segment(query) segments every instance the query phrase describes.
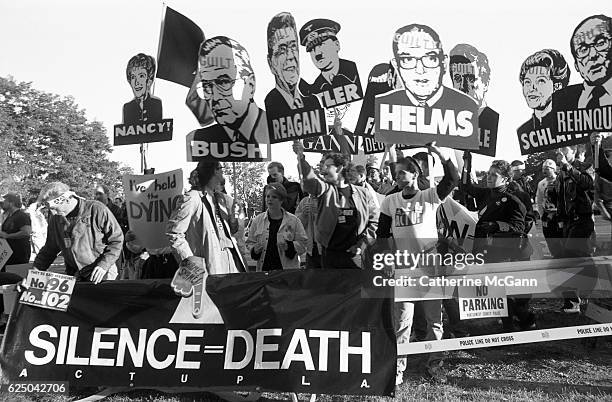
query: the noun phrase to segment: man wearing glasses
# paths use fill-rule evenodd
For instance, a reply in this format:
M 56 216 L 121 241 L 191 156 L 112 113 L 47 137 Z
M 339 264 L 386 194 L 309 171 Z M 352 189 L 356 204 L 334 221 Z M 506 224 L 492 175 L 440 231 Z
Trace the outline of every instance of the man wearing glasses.
M 294 18 L 290 13 L 282 12 L 273 17 L 268 25 L 267 32 L 268 53 L 267 60 L 270 68 L 275 77 L 275 88 L 270 91 L 265 99 L 265 104 L 269 127 L 272 128 L 271 138 L 287 137 L 291 132 L 305 134 L 305 131 L 311 131 L 307 134 L 321 135 L 325 132 L 324 113 L 317 98 L 312 95 L 308 95 L 308 84 L 300 76 L 298 37 Z M 305 111 L 316 111 L 314 115 L 310 113 L 301 113 Z M 316 121 L 311 121 L 312 116 L 317 117 Z M 318 126 L 319 130 L 309 130 Z
M 604 106 L 612 105 L 612 19 L 604 15 L 597 15 L 586 18 L 578 25 L 573 32 L 570 44 L 571 51 L 574 58 L 574 66 L 584 80 L 583 84 L 572 85 L 553 94 L 553 108 L 557 110 L 592 109 Z
M 202 43 L 199 54 L 199 73 L 201 81 L 197 86 L 198 95 L 205 100 L 217 124 L 191 132 L 187 137 L 187 142 L 190 149 L 188 159 L 196 161 L 206 159 L 223 159 L 227 161 L 269 160 L 269 151 L 258 144 L 268 144 L 268 128 L 265 111 L 259 108 L 254 100 L 255 84 L 255 76 L 250 63 L 250 58 L 245 48 L 230 38 L 219 36 L 207 40 Z
M 50 214 L 46 242 L 37 255 L 33 264 L 34 269 L 47 270 L 61 251 L 66 269 L 66 274 L 75 276 L 81 280 L 87 280 L 96 284 L 104 280 L 115 280 L 118 274 L 115 263 L 120 255 L 124 238 L 122 230 L 117 221 L 109 209 L 99 201 L 90 201 L 77 196 L 71 191 L 67 185 L 60 182 L 52 182 L 42 187 L 38 200 L 41 205 L 49 210 Z
M 403 84 L 403 88 L 376 96 L 376 139 L 388 143 L 420 145 L 435 141 L 444 146 L 474 149 L 478 147 L 478 107 L 475 101 L 469 96 L 452 88 L 442 86 L 442 80 L 446 70 L 447 57 L 444 53 L 438 34 L 428 26 L 417 24 L 412 24 L 396 30 L 392 45 L 394 56 L 393 64 Z M 419 135 L 405 135 L 412 132 Z

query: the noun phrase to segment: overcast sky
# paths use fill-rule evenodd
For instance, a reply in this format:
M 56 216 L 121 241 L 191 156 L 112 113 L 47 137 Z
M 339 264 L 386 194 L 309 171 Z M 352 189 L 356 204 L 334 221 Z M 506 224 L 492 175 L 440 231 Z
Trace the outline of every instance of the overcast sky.
M 272 16 L 281 11 L 291 11 L 299 28 L 312 18 L 330 18 L 342 24 L 338 36 L 341 46 L 340 57 L 357 62 L 364 92 L 369 70 L 377 63 L 389 61 L 392 55 L 392 35 L 397 28 L 412 23 L 427 24 L 437 31 L 447 52 L 458 43 L 471 43 L 488 56 L 491 69 L 491 82 L 486 99 L 489 106 L 500 114 L 497 157 L 509 160 L 520 158 L 516 129 L 529 118 L 531 110 L 526 106 L 518 79 L 520 65 L 527 56 L 543 48 L 558 49 L 573 67 L 569 44 L 571 32 L 582 19 L 591 15 L 612 13 L 610 0 L 552 1 L 515 0 L 502 2 L 482 1 L 401 1 L 369 2 L 310 0 L 305 2 L 268 0 L 264 1 L 175 1 L 165 3 L 190 18 L 201 27 L 207 38 L 222 35 L 235 39 L 249 51 L 257 82 L 255 101 L 263 107 L 263 98 L 275 84 L 267 63 L 266 27 Z M 0 4 L 0 76 L 12 75 L 17 81 L 31 81 L 36 89 L 74 97 L 81 108 L 86 109 L 88 118 L 103 121 L 112 144 L 112 128 L 122 120 L 122 105 L 134 98 L 125 77 L 125 68 L 129 58 L 140 52 L 157 56 L 163 3 L 149 0 L 125 1 L 98 1 L 2 0 Z M 163 100 L 164 118 L 174 118 L 174 139 L 170 142 L 154 143 L 149 146 L 149 164 L 159 172 L 180 168 L 189 171 L 196 165 L 185 162 L 185 135 L 199 126 L 184 104 L 187 87 L 156 79 L 155 94 Z M 138 145 L 114 147 L 111 158 L 133 167 L 137 173 L 140 168 Z M 273 145 L 272 158 L 285 164 L 288 175 L 297 176 L 295 157 L 288 144 Z M 300 46 L 301 76 L 312 83 L 318 74 L 304 48 Z M 345 128 L 353 130 L 361 103 L 355 103 L 345 118 Z M 486 169 L 492 158 L 480 157 L 474 159 L 476 169 Z M 579 75 L 573 68 L 570 83 L 580 82 Z M 452 85 L 447 75 L 444 84 Z M 313 163 L 320 157 L 308 157 Z

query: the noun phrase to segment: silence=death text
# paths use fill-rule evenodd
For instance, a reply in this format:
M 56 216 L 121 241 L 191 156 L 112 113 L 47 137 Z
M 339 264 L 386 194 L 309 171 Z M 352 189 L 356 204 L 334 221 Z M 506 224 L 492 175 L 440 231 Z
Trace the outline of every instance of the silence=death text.
M 83 332 L 78 326 L 62 326 L 58 328 L 48 324 L 35 326 L 30 332 L 24 356 L 27 363 L 36 366 L 41 366 L 46 364 L 88 366 L 129 367 L 141 368 L 147 366 L 157 370 L 169 368 L 198 370 L 204 364 L 202 351 L 207 348 L 204 330 L 173 330 L 169 328 L 160 328 L 153 331 L 141 329 L 136 332 L 126 328 L 111 328 L 95 327 L 93 333 Z M 310 371 L 328 371 L 349 372 L 349 365 L 363 374 L 371 374 L 371 332 L 361 332 L 356 334 L 360 339 L 360 344 L 349 345 L 350 331 L 302 329 L 298 328 L 293 330 L 286 350 L 282 350 L 278 339 L 284 334 L 281 328 L 257 329 L 255 334 L 246 330 L 228 330 L 225 345 L 215 346 L 223 352 L 224 370 L 240 370 L 248 367 L 255 370 L 268 370 L 272 369 L 291 370 L 297 367 Z M 329 350 L 337 350 L 339 354 L 332 356 Z M 84 344 L 89 356 L 82 355 Z M 337 348 L 331 349 L 332 343 L 336 343 Z M 319 351 L 316 355 L 310 351 Z

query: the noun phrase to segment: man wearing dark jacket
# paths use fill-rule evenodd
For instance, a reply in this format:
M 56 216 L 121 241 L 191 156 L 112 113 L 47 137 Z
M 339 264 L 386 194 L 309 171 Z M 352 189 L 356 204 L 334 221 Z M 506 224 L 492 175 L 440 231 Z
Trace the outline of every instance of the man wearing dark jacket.
M 303 197 L 303 192 L 300 183 L 288 181 L 284 176 L 284 166 L 279 162 L 271 162 L 267 168 L 269 175 L 267 179 L 267 184 L 276 183 L 281 183 L 287 192 L 287 196 L 283 202 L 282 207 L 288 212 L 294 214 L 298 204 Z M 262 211 L 266 211 L 265 200 L 265 190 L 262 199 Z

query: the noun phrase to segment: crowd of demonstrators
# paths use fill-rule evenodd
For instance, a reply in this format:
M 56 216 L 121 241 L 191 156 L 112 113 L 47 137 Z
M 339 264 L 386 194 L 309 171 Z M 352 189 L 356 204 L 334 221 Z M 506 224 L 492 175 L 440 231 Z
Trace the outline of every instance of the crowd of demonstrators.
M 380 239 L 393 239 L 393 244 L 386 247 L 390 250 L 405 250 L 417 254 L 436 245 L 438 236 L 436 220 L 436 211 L 445 198 L 452 192 L 459 179 L 457 169 L 449 158 L 433 143 L 429 147 L 429 151 L 438 155 L 443 164 L 444 176 L 440 183 L 435 187 L 421 189 L 419 177 L 423 177 L 423 172 L 417 161 L 411 157 L 400 158 L 395 165 L 396 178 L 401 190 L 387 196 L 382 203 L 376 236 Z M 417 334 L 422 337 L 417 341 L 440 340 L 443 334 L 442 315 L 442 300 L 425 300 L 414 303 L 410 302 L 395 302 L 395 324 L 398 343 L 404 343 L 410 340 L 415 308 L 421 311 L 422 325 Z M 444 381 L 445 375 L 442 370 L 442 353 L 432 353 L 428 355 L 426 366 L 424 371 L 425 375 L 439 381 Z M 405 356 L 398 359 L 396 381 L 397 386 L 402 383 L 407 360 Z
M 306 233 L 300 220 L 282 207 L 288 196 L 286 189 L 281 183 L 270 183 L 265 188 L 266 210 L 254 218 L 250 227 L 248 239 L 246 245 L 250 251 L 252 259 L 257 261 L 256 271 L 266 271 L 286 269 L 296 269 L 300 268 L 299 256 L 306 251 L 307 241 Z
M 317 198 L 318 204 L 314 240 L 319 248 L 322 268 L 331 269 L 337 268 L 350 269 L 360 269 L 362 265 L 361 255 L 367 245 L 374 241 L 378 217 L 378 209 L 372 196 L 365 188 L 356 186 L 351 183 L 352 166 L 345 154 L 331 153 L 324 155 L 324 163 L 321 171 L 323 179 L 317 176 L 304 157 L 304 146 L 299 142 L 294 142 L 293 148 L 298 157 L 299 168 L 302 174 L 303 190 Z

